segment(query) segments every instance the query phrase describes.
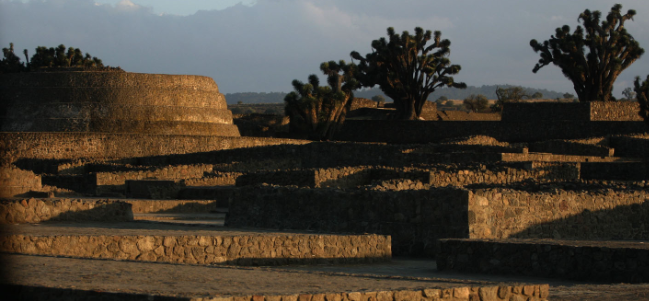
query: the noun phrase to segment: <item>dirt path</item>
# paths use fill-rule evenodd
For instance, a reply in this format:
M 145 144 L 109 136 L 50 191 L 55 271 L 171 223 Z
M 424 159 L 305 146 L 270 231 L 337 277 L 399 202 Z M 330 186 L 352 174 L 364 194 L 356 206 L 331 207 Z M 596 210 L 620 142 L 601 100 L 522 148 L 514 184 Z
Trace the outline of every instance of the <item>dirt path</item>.
M 321 293 L 410 289 L 491 286 L 501 283 L 550 283 L 550 300 L 576 301 L 581 300 L 649 300 L 649 284 L 599 284 L 572 282 L 543 278 L 500 276 L 438 272 L 433 260 L 395 259 L 392 263 L 365 265 L 346 265 L 298 266 L 266 268 L 221 267 L 158 263 L 62 258 L 21 255 L 5 255 L 4 267 L 10 271 L 3 282 L 8 283 L 51 287 L 188 297 L 265 294 L 274 295 L 306 293 Z

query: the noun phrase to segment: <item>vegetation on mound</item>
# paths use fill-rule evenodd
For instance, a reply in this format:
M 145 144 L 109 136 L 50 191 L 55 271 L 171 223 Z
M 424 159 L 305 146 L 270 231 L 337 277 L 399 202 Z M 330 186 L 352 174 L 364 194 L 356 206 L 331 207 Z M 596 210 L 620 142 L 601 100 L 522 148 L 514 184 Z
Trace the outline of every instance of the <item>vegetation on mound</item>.
M 101 59 L 92 56 L 88 53 L 84 53 L 78 48 L 71 47 L 69 48 L 62 44 L 55 48 L 49 48 L 42 46 L 36 47 L 36 53 L 32 56 L 30 61 L 27 49 L 23 51 L 26 62 L 21 62 L 20 58 L 14 53 L 14 45 L 10 42 L 10 48 L 2 48 L 4 57 L 0 62 L 0 73 L 12 73 L 36 71 L 76 71 L 81 70 L 104 71 L 122 71 L 121 67 L 115 67 L 105 66 Z

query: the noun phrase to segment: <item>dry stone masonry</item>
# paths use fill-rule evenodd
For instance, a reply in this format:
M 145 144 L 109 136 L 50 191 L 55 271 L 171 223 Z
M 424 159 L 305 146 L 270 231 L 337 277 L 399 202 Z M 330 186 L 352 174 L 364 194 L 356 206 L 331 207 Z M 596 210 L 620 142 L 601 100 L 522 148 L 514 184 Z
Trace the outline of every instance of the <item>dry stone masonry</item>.
M 361 263 L 385 261 L 391 257 L 390 237 L 378 235 L 244 235 L 195 236 L 191 235 L 175 236 L 165 236 L 71 235 L 33 236 L 16 234 L 0 236 L 0 252 L 92 258 L 197 264 L 264 265 L 279 265 L 303 263 Z
M 4 105 L 2 120 L 2 131 L 35 132 L 80 132 L 135 133 L 226 136 L 239 136 L 238 129 L 232 124 L 232 116 L 226 105 L 225 98 L 211 78 L 199 76 L 176 75 L 143 74 L 120 72 L 39 72 L 33 73 L 8 74 L 0 76 L 0 100 Z
M 0 219 L 0 253 L 62 257 L 77 258 L 118 260 L 122 263 L 185 266 L 235 265 L 258 266 L 388 262 L 393 254 L 437 259 L 438 269 L 484 273 L 528 275 L 580 280 L 644 283 L 648 281 L 649 204 L 646 125 L 638 119 L 636 103 L 507 104 L 501 116 L 469 117 L 437 112 L 434 103 L 424 109 L 433 121 L 347 120 L 337 139 L 351 142 L 319 142 L 277 138 L 241 137 L 214 81 L 205 77 L 103 72 L 40 73 L 0 75 L 0 150 L 1 160 Z M 427 279 L 416 286 L 401 286 L 397 289 L 285 294 L 226 294 L 161 296 L 170 300 L 353 300 L 523 300 L 540 301 L 549 299 L 550 286 L 461 282 L 426 289 Z M 33 298 L 45 296 L 155 299 L 160 296 L 81 290 L 69 286 L 36 288 L 18 283 L 3 283 L 3 287 Z M 389 109 L 376 109 L 373 101 L 355 103 L 356 114 L 364 110 L 383 117 Z

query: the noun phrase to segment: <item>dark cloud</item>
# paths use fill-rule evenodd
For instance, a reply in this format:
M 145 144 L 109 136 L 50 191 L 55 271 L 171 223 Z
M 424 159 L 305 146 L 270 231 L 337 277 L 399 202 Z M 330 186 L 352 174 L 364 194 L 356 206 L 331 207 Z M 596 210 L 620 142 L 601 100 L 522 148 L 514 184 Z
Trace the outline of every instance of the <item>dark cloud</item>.
M 26 48 L 31 52 L 37 45 L 54 46 L 61 44 L 77 47 L 103 59 L 107 64 L 119 66 L 129 71 L 180 74 L 199 74 L 213 77 L 223 92 L 264 91 L 290 91 L 292 79 L 306 80 L 308 74 L 317 73 L 320 62 L 331 60 L 350 60 L 349 54 L 353 49 L 363 53 L 369 52 L 371 40 L 384 36 L 386 27 L 393 26 L 397 31 L 412 30 L 416 26 L 443 31 L 443 37 L 452 40 L 451 60 L 464 68 L 457 79 L 472 85 L 508 83 L 571 92 L 571 85 L 554 66 L 549 66 L 534 74 L 530 71 L 539 57 L 529 47 L 529 39 L 547 40 L 557 27 L 566 24 L 576 27 L 578 14 L 586 8 L 598 9 L 606 13 L 611 5 L 608 1 L 525 1 L 513 0 L 491 1 L 450 1 L 406 0 L 397 2 L 384 0 L 333 0 L 329 1 L 273 0 L 260 0 L 253 6 L 238 5 L 222 10 L 200 11 L 190 16 L 155 15 L 151 7 L 130 5 L 128 1 L 118 5 L 97 5 L 91 0 L 56 0 L 27 2 L 0 0 L 0 42 L 3 48 L 13 41 L 18 49 Z M 649 45 L 649 4 L 645 1 L 619 1 L 627 8 L 635 8 L 638 12 L 635 22 L 630 22 L 627 28 L 641 44 Z M 648 59 L 641 59 L 619 78 L 617 94 L 637 75 L 645 76 L 649 69 Z

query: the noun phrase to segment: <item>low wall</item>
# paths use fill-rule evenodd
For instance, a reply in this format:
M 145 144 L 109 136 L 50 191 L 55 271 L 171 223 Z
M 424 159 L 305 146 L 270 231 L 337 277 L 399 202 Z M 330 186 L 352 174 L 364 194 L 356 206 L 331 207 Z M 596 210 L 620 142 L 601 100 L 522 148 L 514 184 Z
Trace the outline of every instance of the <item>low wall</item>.
M 190 165 L 170 166 L 149 170 L 113 172 L 99 172 L 95 173 L 97 189 L 95 193 L 100 194 L 108 192 L 124 192 L 126 188 L 125 184 L 129 181 L 139 181 L 151 179 L 176 181 L 188 179 L 201 179 L 207 173 L 211 173 L 213 169 L 213 165 L 202 165 Z M 194 184 L 198 183 L 194 180 Z
M 96 178 L 94 174 L 72 175 L 47 175 L 45 174 L 41 176 L 43 185 L 50 186 L 48 187 L 54 188 L 54 187 L 71 191 L 76 192 L 87 194 L 93 194 L 97 191 Z
M 505 185 L 532 181 L 540 183 L 559 181 L 575 181 L 580 179 L 579 163 L 560 163 L 522 162 L 520 163 L 496 164 L 458 164 L 451 167 L 436 167 L 423 169 L 364 166 L 313 169 L 290 171 L 281 171 L 248 173 L 237 178 L 237 186 L 268 184 L 284 186 L 315 187 L 320 188 L 328 187 L 339 188 L 353 188 L 361 186 L 376 184 L 383 181 L 398 180 L 409 180 L 423 184 L 439 187 L 448 186 L 462 186 L 474 184 L 494 184 Z
M 548 102 L 526 103 L 506 103 L 503 108 L 502 117 L 502 121 L 513 122 L 531 122 L 558 121 L 643 121 L 639 114 L 640 107 L 638 102 L 624 101 L 613 101 L 609 102 L 595 101 L 589 102 L 570 103 Z
M 149 213 L 208 213 L 213 212 L 227 208 L 229 204 L 228 200 L 151 200 L 129 199 L 122 200 L 131 205 L 131 209 L 134 214 Z
M 649 180 L 649 163 L 637 162 L 591 162 L 587 163 L 581 163 L 581 178 L 585 180 L 606 180 L 629 181 L 642 181 Z
M 223 172 L 215 171 L 200 178 L 186 179 L 184 184 L 188 187 L 195 186 L 232 186 L 236 185 L 236 180 L 244 173 L 236 172 Z
M 372 183 L 394 179 L 406 179 L 415 180 L 424 183 L 429 183 L 429 176 L 428 172 L 413 169 L 407 170 L 397 168 L 366 166 L 356 166 L 352 167 L 326 168 L 286 171 L 281 171 L 250 173 L 240 176 L 237 180 L 237 186 L 268 184 L 286 186 L 293 186 L 319 188 L 329 187 L 338 188 L 353 188 L 372 184 Z
M 638 243 L 593 242 L 567 241 L 549 241 L 545 240 L 529 241 L 501 241 L 462 239 L 441 239 L 438 244 L 438 252 L 436 257 L 437 267 L 441 271 L 449 270 L 495 274 L 525 275 L 529 276 L 558 278 L 582 281 L 638 283 L 644 283 L 649 282 L 649 245 Z
M 507 122 L 525 122 L 568 121 L 590 121 L 590 104 L 581 102 L 575 103 L 543 102 L 537 102 L 533 103 L 505 103 L 502 112 L 502 121 Z
M 649 159 L 649 135 L 639 135 L 636 137 L 614 136 L 609 138 L 610 140 L 609 144 L 615 148 L 615 152 L 617 156 L 623 157 L 627 157 L 642 158 Z M 649 132 L 649 129 L 646 131 Z
M 391 257 L 390 237 L 379 235 L 324 235 L 286 234 L 282 235 L 165 236 L 119 236 L 107 235 L 95 236 L 81 235 L 47 236 L 7 235 L 0 236 L 0 251 L 12 253 L 110 259 L 197 264 L 262 265 L 277 265 L 312 262 L 327 263 L 352 263 L 388 261 Z
M 0 152 L 3 156 L 4 160 L 11 161 L 21 158 L 32 159 L 66 159 L 70 160 L 83 159 L 115 159 L 192 153 L 286 144 L 307 144 L 311 141 L 287 139 L 247 137 L 186 136 L 171 135 L 121 134 L 92 133 L 0 133 Z
M 550 120 L 540 120 L 536 122 L 526 121 L 466 121 L 462 122 L 442 121 L 411 121 L 389 120 L 347 120 L 337 133 L 334 139 L 341 141 L 374 142 L 381 142 L 407 144 L 426 143 L 437 142 L 445 139 L 480 135 L 491 136 L 500 141 L 515 142 L 532 142 L 555 139 L 577 139 L 622 134 L 630 134 L 643 133 L 649 130 L 644 122 L 638 121 L 577 121 L 569 120 L 558 122 Z
M 38 191 L 42 189 L 41 177 L 30 171 L 22 170 L 12 166 L 0 166 L 0 197 L 13 197 L 32 191 Z
M 129 221 L 133 219 L 133 215 L 131 209 L 131 205 L 125 202 L 118 201 L 104 200 L 97 201 L 93 200 L 71 199 L 32 199 L 0 199 L 0 224 L 38 223 L 48 221 Z
M 468 167 L 457 166 L 457 169 L 434 169 L 430 171 L 430 177 L 429 184 L 433 186 L 462 186 L 474 184 L 496 184 L 500 185 L 513 184 L 531 181 L 541 183 L 557 181 L 573 181 L 579 179 L 579 165 L 574 163 L 554 163 L 527 162 L 523 163 L 510 164 L 467 166 Z
M 457 189 L 386 191 L 366 190 L 308 189 L 281 187 L 245 187 L 237 191 L 230 204 L 229 213 L 226 219 L 226 226 L 283 229 L 293 229 L 343 233 L 374 233 L 392 236 L 392 252 L 397 255 L 433 255 L 436 240 L 445 237 L 468 237 L 467 205 L 468 191 Z
M 590 108 L 590 121 L 643 121 L 642 117 L 639 115 L 640 109 L 640 104 L 636 101 L 623 101 L 609 102 L 596 101 L 592 102 L 589 102 Z
M 508 189 L 490 189 L 486 190 L 473 190 L 468 197 L 470 238 L 494 238 L 498 239 L 511 238 L 618 239 L 635 240 L 649 240 L 649 195 L 643 189 L 631 190 L 560 190 L 531 192 Z

